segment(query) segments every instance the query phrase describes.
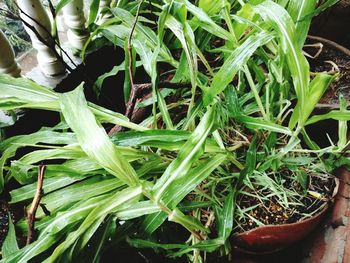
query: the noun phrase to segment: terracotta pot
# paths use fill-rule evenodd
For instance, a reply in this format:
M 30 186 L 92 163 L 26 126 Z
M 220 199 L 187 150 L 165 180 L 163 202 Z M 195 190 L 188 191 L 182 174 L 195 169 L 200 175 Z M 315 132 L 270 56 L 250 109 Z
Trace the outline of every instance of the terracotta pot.
M 326 214 L 329 205 L 326 205 L 319 213 L 308 219 L 295 223 L 280 225 L 268 225 L 256 228 L 233 236 L 231 240 L 231 244 L 236 251 L 251 254 L 265 254 L 272 253 L 287 247 L 309 235 L 320 223 Z
M 339 108 L 339 99 L 337 90 L 340 88 L 344 89 L 340 92 L 344 95 L 347 100 L 350 98 L 350 94 L 348 90 L 344 88 L 348 86 L 350 72 L 349 66 L 350 58 L 350 50 L 344 46 L 340 44 L 325 38 L 317 36 L 310 36 L 309 34 L 308 39 L 312 43 L 321 43 L 323 47 L 320 52 L 315 59 L 310 59 L 311 70 L 313 62 L 319 65 L 321 63 L 330 66 L 330 61 L 332 61 L 338 68 L 340 74 L 337 81 L 333 82 L 322 97 L 320 101 L 316 106 L 316 111 L 320 112 L 320 113 Z
M 350 78 L 350 69 L 348 66 L 350 62 L 350 50 L 347 48 L 339 44 L 328 39 L 316 36 L 308 36 L 309 44 L 314 43 L 319 43 L 323 44 L 322 52 L 314 59 L 309 59 L 311 67 L 311 71 L 324 71 L 326 65 L 331 69 L 331 65 L 329 61 L 333 61 L 337 65 L 340 72 L 338 79 L 331 84 L 316 106 L 312 114 L 315 115 L 322 115 L 328 113 L 332 110 L 339 110 L 339 94 L 341 93 L 348 102 L 350 101 L 350 90 L 348 86 Z M 329 146 L 329 138 L 333 141 L 338 141 L 338 121 L 331 119 L 330 119 L 309 125 L 305 129 L 312 140 L 318 143 L 321 148 Z

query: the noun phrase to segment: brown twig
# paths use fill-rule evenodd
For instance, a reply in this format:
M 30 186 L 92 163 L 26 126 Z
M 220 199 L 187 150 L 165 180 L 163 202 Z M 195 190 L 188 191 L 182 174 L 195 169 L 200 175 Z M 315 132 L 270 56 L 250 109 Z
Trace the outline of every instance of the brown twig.
M 134 98 L 135 96 L 135 103 L 138 98 L 140 98 L 140 95 L 146 94 L 150 92 L 152 87 L 152 83 L 144 83 L 142 84 L 134 84 L 135 93 Z M 165 82 L 159 82 L 157 86 L 157 88 L 180 89 L 185 88 L 191 88 L 191 83 L 174 83 L 163 81 Z M 122 130 L 123 129 L 119 125 L 115 125 L 108 133 L 110 136 Z M 129 120 L 133 121 L 132 117 L 132 113 L 130 118 L 129 116 Z M 134 108 L 133 111 L 134 113 Z
M 43 194 L 43 189 L 42 191 L 43 185 L 44 175 L 46 167 L 45 165 L 39 165 L 38 172 L 37 186 L 35 195 L 29 210 L 27 210 L 28 231 L 27 241 L 27 245 L 31 243 L 33 241 L 35 234 L 35 215 L 37 210 L 40 203 L 41 198 Z
M 128 68 L 130 81 L 131 89 L 130 95 L 128 101 L 126 105 L 126 111 L 125 115 L 130 119 L 132 116 L 136 101 L 136 89 L 134 84 L 133 69 L 132 47 L 132 37 L 136 27 L 136 25 L 138 21 L 140 11 L 142 3 L 145 1 L 141 0 L 136 13 L 135 20 L 132 26 L 128 39 L 128 46 L 129 64 Z
M 350 56 L 350 50 L 341 45 L 330 40 L 322 37 L 309 35 L 307 37 L 311 40 L 319 41 L 320 42 L 324 44 L 334 48 L 342 52 L 348 56 Z

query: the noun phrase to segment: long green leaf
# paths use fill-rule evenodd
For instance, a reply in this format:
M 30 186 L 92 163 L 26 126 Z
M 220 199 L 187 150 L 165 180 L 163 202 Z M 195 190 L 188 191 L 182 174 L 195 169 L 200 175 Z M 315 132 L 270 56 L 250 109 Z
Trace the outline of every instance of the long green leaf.
M 317 104 L 330 84 L 334 79 L 336 77 L 323 73 L 318 73 L 315 78 L 311 82 L 306 94 L 308 99 L 306 104 L 303 106 L 299 100 L 295 107 L 292 115 L 289 122 L 289 127 L 294 128 L 298 120 L 300 125 L 304 125 L 307 120 Z
M 226 241 L 226 240 L 230 235 L 233 227 L 234 217 L 234 196 L 233 191 L 230 191 L 230 194 L 225 198 L 224 205 L 218 219 L 218 235 L 221 239 Z
M 76 231 L 70 233 L 65 241 L 58 246 L 54 251 L 49 260 L 53 262 L 59 258 L 61 254 L 65 252 L 69 247 L 73 245 L 78 238 L 92 226 L 97 223 L 100 224 L 108 214 L 112 213 L 117 211 L 119 207 L 128 202 L 138 199 L 142 193 L 142 187 L 134 187 L 128 188 L 122 191 L 118 192 L 106 200 L 104 204 L 99 206 L 92 210 L 79 227 Z
M 257 15 L 254 11 L 251 4 L 247 3 L 242 6 L 242 7 L 236 14 L 240 21 L 237 21 L 239 20 L 233 22 L 233 29 L 235 33 L 237 39 L 240 39 L 245 31 L 249 28 L 249 23 L 245 23 L 241 20 L 250 21 L 254 22 L 257 18 Z
M 136 173 L 132 167 L 120 153 L 111 141 L 103 128 L 96 120 L 93 114 L 89 109 L 81 87 L 80 87 L 73 91 L 65 94 L 61 94 L 59 100 L 62 112 L 65 119 L 68 124 L 74 132 L 81 147 L 85 151 L 87 155 L 98 163 L 109 172 L 114 175 L 122 181 L 130 185 L 137 185 L 139 181 Z
M 124 220 L 128 220 L 146 215 L 155 213 L 160 212 L 160 207 L 152 202 L 150 201 L 143 201 L 136 203 L 129 206 L 117 212 L 116 215 L 119 219 Z
M 64 233 L 64 231 L 70 231 L 72 225 L 83 220 L 88 214 L 92 209 L 104 203 L 107 197 L 108 196 L 99 196 L 99 197 L 86 200 L 83 201 L 78 205 L 74 207 L 70 210 L 64 212 L 60 214 L 47 223 L 44 228 L 41 232 L 37 240 L 12 254 L 7 258 L 0 261 L 2 263 L 24 263 L 28 261 L 37 256 L 48 249 L 60 239 Z M 36 223 L 36 227 L 39 227 L 40 221 Z
M 96 18 L 98 14 L 100 2 L 100 0 L 91 0 L 89 13 L 88 24 L 89 25 L 90 25 L 95 22 Z
M 262 129 L 270 131 L 288 135 L 290 136 L 292 135 L 292 131 L 286 127 L 270 122 L 263 120 L 264 119 L 255 118 L 247 116 L 238 116 L 236 119 L 241 122 L 245 124 L 248 128 L 255 129 Z
M 45 194 L 47 194 L 54 191 L 58 189 L 69 185 L 86 178 L 86 176 L 71 176 L 68 175 L 64 176 L 57 176 L 49 178 L 45 178 L 43 186 L 43 190 Z M 15 203 L 23 201 L 30 199 L 34 197 L 36 191 L 37 183 L 35 182 L 36 183 L 29 184 L 17 189 L 12 190 L 10 193 L 11 199 L 11 203 Z
M 101 29 L 102 28 L 109 30 L 114 34 L 123 40 L 127 38 L 131 27 L 132 27 L 135 20 L 134 16 L 126 10 L 119 8 L 113 8 L 111 11 L 116 17 L 122 21 L 122 25 L 101 25 Z M 135 28 L 135 33 L 133 36 L 133 40 L 137 39 L 138 40 L 152 50 L 156 50 L 158 39 L 154 31 L 138 22 Z M 177 67 L 178 63 L 172 56 L 170 52 L 166 46 L 162 45 L 159 52 L 160 60 L 168 62 L 171 66 Z
M 210 107 L 198 126 L 197 127 L 183 147 L 179 152 L 176 159 L 172 162 L 161 177 L 157 182 L 153 188 L 153 191 L 157 200 L 161 199 L 165 190 L 173 183 L 173 181 L 186 175 L 189 170 L 194 162 L 202 155 L 204 149 L 204 143 L 207 137 L 211 133 L 214 124 L 215 114 L 215 105 L 212 107 Z
M 224 90 L 227 86 L 233 79 L 237 72 L 246 64 L 249 59 L 253 55 L 257 48 L 264 45 L 273 39 L 274 33 L 264 32 L 265 31 L 252 35 L 240 46 L 234 50 L 226 60 L 224 64 L 220 69 L 215 75 L 210 88 L 206 90 L 204 96 L 203 100 L 205 105 L 209 105 L 212 101 L 215 96 Z
M 186 3 L 187 10 L 197 17 L 201 27 L 212 34 L 216 36 L 226 40 L 231 40 L 233 43 L 236 39 L 227 31 L 222 27 L 218 25 L 209 17 L 207 13 L 200 8 L 191 3 L 187 0 L 184 1 L 185 5 Z
M 328 113 L 321 115 L 317 115 L 313 116 L 307 120 L 306 125 L 309 125 L 323 120 L 332 119 L 340 121 L 349 121 L 350 119 L 350 111 L 348 110 L 338 111 L 340 110 L 333 110 Z
M 297 40 L 299 48 L 302 48 L 306 39 L 310 27 L 311 21 L 311 17 L 307 18 L 303 18 L 307 15 L 315 10 L 316 5 L 318 1 L 316 0 L 290 0 L 288 4 L 288 6 L 287 10 L 293 19 L 296 24 Z
M 306 101 L 306 96 L 309 84 L 309 80 L 310 76 L 309 71 L 309 65 L 299 46 L 294 22 L 286 10 L 279 5 L 270 0 L 267 0 L 254 8 L 256 12 L 260 14 L 263 19 L 267 22 L 278 32 L 281 45 L 281 51 L 286 58 L 287 64 L 293 80 L 295 90 L 298 100 L 301 105 L 305 105 Z
M 113 178 L 107 178 L 100 176 L 95 176 L 88 179 L 74 184 L 46 195 L 42 198 L 42 202 L 45 206 L 51 213 L 55 213 L 61 208 L 78 201 L 90 198 L 95 196 L 102 195 L 109 192 L 114 191 L 124 185 L 119 179 Z M 46 215 L 40 206 L 37 211 L 36 217 L 40 218 Z
M 163 195 L 162 201 L 168 206 L 172 209 L 176 207 L 180 203 L 184 197 L 206 178 L 227 158 L 226 155 L 219 154 L 204 162 L 199 165 L 190 171 L 187 175 L 176 180 L 166 190 Z M 152 233 L 163 223 L 167 216 L 164 212 L 159 212 L 146 217 L 142 225 L 143 229 L 146 233 Z
M 348 139 L 348 125 L 347 121 L 339 121 L 338 124 L 338 142 L 337 144 L 340 149 L 342 149 L 345 147 L 346 147 Z M 347 101 L 343 95 L 341 94 L 340 93 L 339 98 L 340 111 L 346 111 L 347 109 Z
M 327 9 L 338 3 L 341 0 L 325 0 L 325 1 L 312 12 L 308 14 L 308 15 L 303 18 L 305 19 L 309 19 L 320 14 L 326 10 Z
M 172 16 L 168 14 L 165 24 L 175 35 L 179 40 L 180 41 L 184 51 L 186 55 L 187 61 L 189 65 L 188 70 L 189 68 L 192 86 L 196 86 L 197 74 L 198 74 L 197 55 L 196 50 L 193 33 L 189 26 L 185 24 L 182 24 Z
M 74 0 L 61 0 L 56 2 L 58 3 L 55 5 L 55 9 L 56 13 L 59 13 L 63 7 L 69 3 L 70 2 Z
M 58 96 L 59 94 L 47 88 L 43 87 L 28 79 L 11 77 L 3 73 L 0 77 L 0 109 L 4 109 L 7 110 L 24 108 L 43 109 L 57 111 L 61 111 L 58 101 Z M 107 122 L 117 124 L 124 127 L 137 130 L 147 130 L 147 128 L 138 125 L 131 122 L 123 115 L 109 110 L 97 105 L 88 102 L 89 107 L 101 122 Z
M 0 193 L 3 187 L 4 181 L 3 176 L 4 178 L 4 167 L 8 159 L 14 156 L 17 150 L 22 147 L 24 143 L 31 144 L 36 144 L 40 142 L 42 143 L 44 142 L 48 144 L 67 144 L 71 143 L 75 141 L 74 135 L 71 133 L 66 133 L 64 134 L 56 132 L 48 131 L 37 131 L 39 132 L 28 135 L 12 137 L 0 143 L 0 150 L 2 153 L 0 160 Z
M 17 242 L 15 229 L 10 213 L 8 216 L 9 221 L 7 235 L 3 243 L 2 248 L 2 257 L 5 259 L 10 255 L 18 251 L 19 249 Z
M 147 142 L 151 141 L 174 142 L 180 141 L 184 141 L 188 139 L 190 135 L 190 133 L 186 131 L 159 130 L 150 130 L 142 132 L 135 132 L 133 131 L 114 134 L 111 138 L 112 142 L 118 145 L 123 146 L 131 146 L 146 145 Z

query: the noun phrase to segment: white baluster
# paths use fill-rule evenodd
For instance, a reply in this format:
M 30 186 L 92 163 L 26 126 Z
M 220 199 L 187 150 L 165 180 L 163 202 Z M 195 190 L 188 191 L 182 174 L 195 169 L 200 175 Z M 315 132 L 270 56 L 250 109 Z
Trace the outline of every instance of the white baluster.
M 107 7 L 110 7 L 111 5 L 112 0 L 100 0 L 99 9 L 99 16 L 97 24 L 102 24 L 104 22 L 108 19 L 112 17 L 112 16 L 111 12 L 107 11 L 107 12 L 102 13 L 103 9 Z
M 47 13 L 43 6 L 39 0 L 17 0 L 18 6 L 22 9 L 25 14 L 21 13 L 21 18 L 29 24 L 35 28 L 35 29 L 44 40 L 51 45 L 54 41 L 51 35 L 51 25 L 50 20 Z M 55 55 L 54 51 L 49 47 L 40 41 L 34 32 L 29 28 L 24 25 L 25 28 L 31 39 L 33 47 L 37 50 L 37 58 L 39 66 L 41 70 L 44 74 L 48 76 L 52 76 L 60 74 L 64 72 L 65 68 L 63 64 L 59 61 Z
M 85 22 L 86 22 L 84 14 L 84 4 L 83 0 L 74 0 L 70 2 L 62 9 L 63 11 L 65 22 L 68 28 L 67 34 L 68 40 L 72 47 L 81 50 L 84 46 L 89 36 L 85 26 Z
M 64 19 L 64 16 L 62 11 L 60 11 L 56 16 L 56 20 L 57 30 L 60 32 L 66 32 L 66 27 Z
M 19 66 L 15 60 L 14 52 L 11 46 L 4 33 L 3 33 L 0 28 L 0 74 L 8 74 L 14 77 L 19 77 L 20 75 L 21 70 Z

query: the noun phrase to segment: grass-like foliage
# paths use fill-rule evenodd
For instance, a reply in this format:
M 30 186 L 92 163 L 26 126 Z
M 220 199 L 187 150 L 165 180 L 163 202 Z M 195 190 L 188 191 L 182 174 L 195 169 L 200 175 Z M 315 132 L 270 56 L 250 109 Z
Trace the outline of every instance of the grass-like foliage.
M 0 191 L 4 189 L 8 181 L 15 180 L 23 186 L 10 192 L 10 203 L 30 204 L 36 192 L 38 164 L 46 164 L 41 204 L 36 211 L 35 230 L 37 234 L 35 241 L 27 245 L 18 247 L 12 222 L 2 250 L 3 262 L 100 262 L 102 255 L 111 248 L 128 245 L 138 248 L 150 248 L 169 257 L 183 257 L 192 262 L 204 262 L 211 254 L 224 256 L 230 253 L 229 236 L 246 228 L 243 222 L 252 222 L 257 226 L 265 224 L 253 217 L 250 211 L 256 208 L 243 206 L 239 201 L 249 196 L 255 200 L 273 200 L 280 208 L 302 207 L 301 198 L 323 195 L 310 190 L 314 178 L 326 178 L 338 164 L 350 163 L 344 154 L 348 150 L 347 125 L 350 115 L 343 101 L 340 108 L 323 115 L 312 115 L 316 105 L 329 85 L 337 76 L 325 72 L 312 74 L 302 49 L 313 17 L 336 1 L 298 0 L 198 0 L 153 0 L 149 1 L 113 1 L 110 9 L 103 10 L 108 16 L 101 25 L 98 21 L 98 1 L 91 1 L 89 20 L 91 37 L 81 55 L 86 56 L 92 46 L 113 44 L 125 50 L 125 61 L 97 80 L 96 87 L 97 93 L 105 78 L 120 71 L 125 71 L 125 83 L 115 83 L 123 87 L 127 106 L 136 102 L 130 97 L 139 86 L 132 82 L 136 67 L 143 67 L 152 95 L 133 107 L 151 106 L 153 113 L 137 125 L 123 115 L 86 101 L 82 84 L 69 93 L 61 94 L 24 78 L 14 79 L 4 75 L 0 76 L 0 109 L 12 112 L 21 109 L 36 109 L 60 112 L 61 120 L 55 127 L 44 127 L 35 133 L 8 138 L 0 142 Z M 305 130 L 306 126 L 327 119 L 339 120 L 339 140 L 322 149 L 310 139 Z M 105 124 L 113 124 L 125 128 L 120 132 L 108 135 Z M 16 223 L 17 232 L 27 234 L 26 217 Z M 299 213 L 301 219 L 309 217 L 318 211 Z M 56 6 L 58 11 L 70 0 L 60 0 Z M 20 155 L 18 150 L 30 148 L 30 152 Z

